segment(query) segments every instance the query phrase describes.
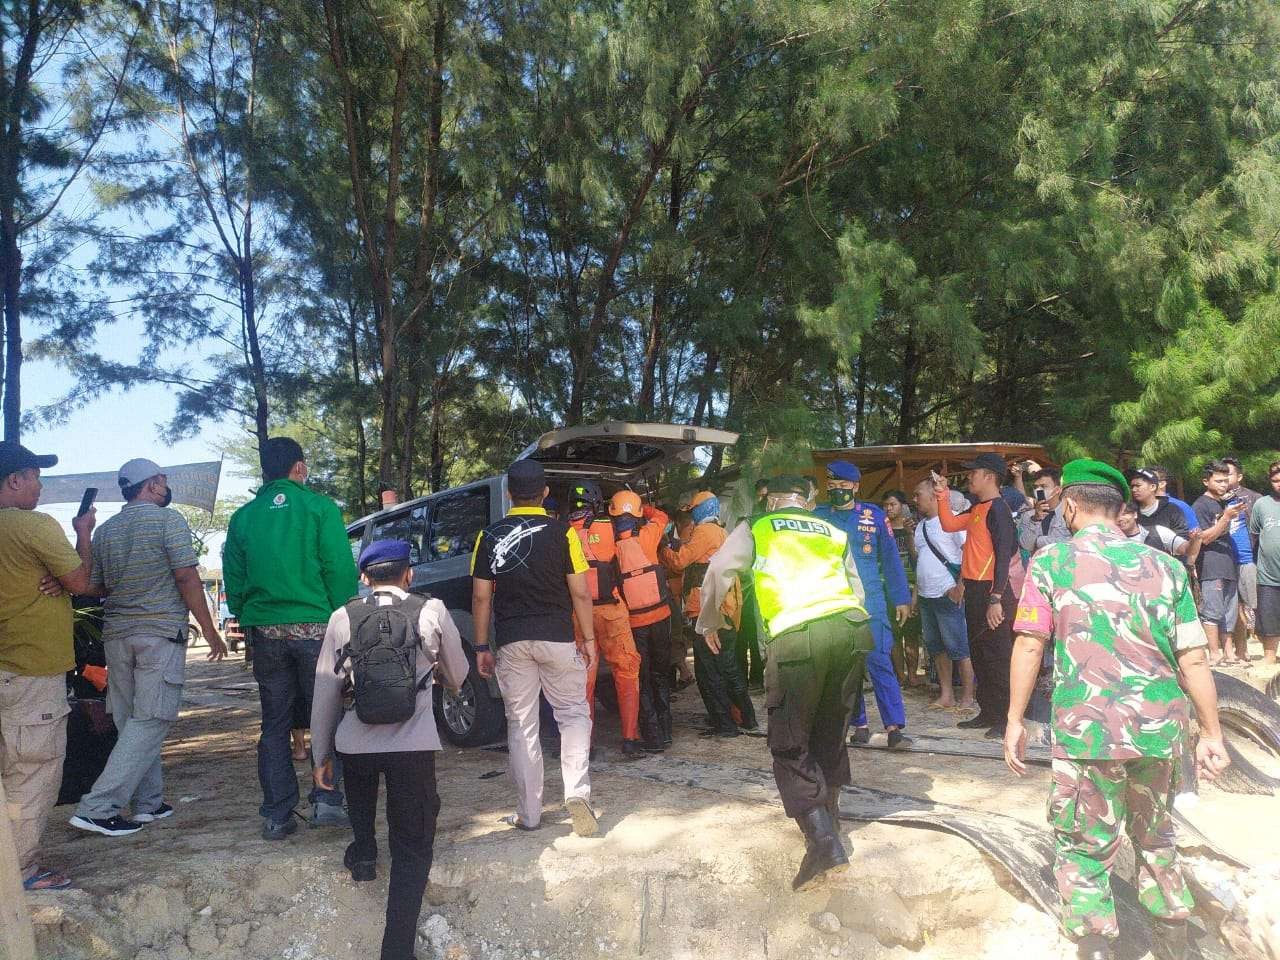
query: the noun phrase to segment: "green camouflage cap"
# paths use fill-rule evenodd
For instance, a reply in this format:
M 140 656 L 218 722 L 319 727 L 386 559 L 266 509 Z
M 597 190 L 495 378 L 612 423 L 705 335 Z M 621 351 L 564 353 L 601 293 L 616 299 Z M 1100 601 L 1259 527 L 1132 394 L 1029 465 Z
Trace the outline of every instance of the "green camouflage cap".
M 1127 500 L 1130 494 L 1130 486 L 1124 475 L 1116 468 L 1106 463 L 1091 459 L 1078 459 L 1068 462 L 1062 469 L 1061 485 L 1065 487 L 1075 484 L 1096 484 L 1111 485 Z

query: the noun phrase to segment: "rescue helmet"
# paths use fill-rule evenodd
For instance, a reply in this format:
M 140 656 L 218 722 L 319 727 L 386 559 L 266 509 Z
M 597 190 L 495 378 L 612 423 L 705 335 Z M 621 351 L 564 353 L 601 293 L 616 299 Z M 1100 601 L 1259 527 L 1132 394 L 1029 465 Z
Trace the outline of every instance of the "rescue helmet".
M 570 511 L 575 513 L 587 510 L 595 511 L 603 504 L 604 498 L 598 483 L 592 480 L 584 480 L 576 483 L 570 488 L 568 500 Z
M 610 515 L 615 517 L 627 515 L 638 518 L 642 515 L 642 500 L 639 495 L 629 490 L 621 490 L 614 494 L 610 500 L 608 511 Z

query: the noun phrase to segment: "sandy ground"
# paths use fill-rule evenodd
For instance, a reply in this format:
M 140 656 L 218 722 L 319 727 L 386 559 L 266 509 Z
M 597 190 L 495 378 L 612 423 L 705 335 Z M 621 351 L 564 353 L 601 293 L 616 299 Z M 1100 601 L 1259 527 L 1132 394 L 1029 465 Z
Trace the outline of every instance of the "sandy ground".
M 575 838 L 559 806 L 560 778 L 548 759 L 547 812 L 542 831 L 522 834 L 498 822 L 513 804 L 501 751 L 448 749 L 437 763 L 443 808 L 418 957 L 560 960 L 605 957 L 728 960 L 835 957 L 933 960 L 1075 956 L 1051 919 L 1030 901 L 1004 870 L 958 838 L 932 831 L 880 824 L 844 824 L 855 869 L 826 890 L 794 895 L 788 886 L 803 851 L 799 833 L 777 806 L 698 789 L 637 781 L 634 769 L 663 759 L 603 764 L 592 776 L 603 836 Z M 178 814 L 131 837 L 112 839 L 81 833 L 65 824 L 73 808 L 57 808 L 46 838 L 45 862 L 74 876 L 79 890 L 30 896 L 42 958 L 263 958 L 348 960 L 377 956 L 386 884 L 385 826 L 378 882 L 354 886 L 340 863 L 348 831 L 304 828 L 281 844 L 260 840 L 255 751 L 258 709 L 254 685 L 239 658 L 214 666 L 192 653 L 185 707 L 165 750 L 167 793 Z M 1010 815 L 1042 828 L 1049 773 L 1042 766 L 1020 781 L 996 761 L 864 749 L 852 753 L 855 783 Z M 1192 818 L 1215 842 L 1255 863 L 1280 861 L 1280 832 L 1259 825 L 1274 824 L 1280 800 L 1231 795 L 1206 787 Z M 675 756 L 760 771 L 770 765 L 763 739 L 707 740 L 695 736 L 701 705 L 692 686 L 678 696 Z M 924 692 L 911 690 L 907 701 L 912 729 L 954 735 L 955 716 L 927 710 Z M 616 758 L 617 718 L 599 720 L 596 739 L 607 757 Z M 298 763 L 304 798 L 310 768 Z

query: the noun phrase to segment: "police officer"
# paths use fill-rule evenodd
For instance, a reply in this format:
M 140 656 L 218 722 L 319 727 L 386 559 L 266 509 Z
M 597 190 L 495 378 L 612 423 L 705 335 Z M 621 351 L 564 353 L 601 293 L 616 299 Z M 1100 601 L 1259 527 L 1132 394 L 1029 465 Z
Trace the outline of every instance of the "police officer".
M 866 657 L 872 646 L 861 582 L 849 552 L 847 537 L 838 525 L 814 515 L 810 481 L 800 476 L 785 476 L 769 480 L 766 513 L 738 525 L 709 561 L 701 589 L 701 609 L 696 628 L 713 654 L 719 650 L 718 632 L 727 626 L 721 606 L 740 575 L 753 568 L 756 600 L 766 651 L 765 682 L 769 724 L 768 739 L 776 781 L 787 815 L 796 820 L 806 839 L 806 852 L 792 886 L 799 891 L 848 866 L 848 858 L 837 829 L 839 791 L 851 778 L 844 733 L 854 696 L 861 686 Z
M 845 461 L 834 461 L 826 468 L 829 505 L 817 508 L 817 515 L 840 525 L 848 537 L 851 552 L 866 593 L 865 603 L 875 648 L 866 661 L 881 718 L 888 735 L 888 744 L 891 748 L 906 747 L 910 742 L 902 732 L 906 724 L 906 713 L 897 673 L 892 662 L 894 638 L 887 602 L 893 601 L 898 625 L 904 624 L 911 612 L 911 594 L 902 560 L 887 518 L 878 506 L 857 499 L 861 476 L 858 466 Z M 866 743 L 869 739 L 865 700 L 859 693 L 854 720 L 853 742 Z

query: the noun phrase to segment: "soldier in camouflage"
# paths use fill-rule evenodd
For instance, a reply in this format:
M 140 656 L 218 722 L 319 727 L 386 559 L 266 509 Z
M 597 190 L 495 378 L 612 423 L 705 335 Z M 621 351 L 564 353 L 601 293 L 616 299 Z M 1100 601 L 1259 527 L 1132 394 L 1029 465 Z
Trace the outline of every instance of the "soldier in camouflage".
M 1056 840 L 1055 876 L 1063 902 L 1062 921 L 1083 960 L 1106 960 L 1119 933 L 1109 879 L 1124 831 L 1135 848 L 1140 900 L 1153 919 L 1155 957 L 1183 959 L 1188 952 L 1187 921 L 1193 902 L 1177 859 L 1174 826 L 1168 810 L 1176 759 L 1189 727 L 1188 696 L 1201 728 L 1196 760 L 1200 777 L 1211 780 L 1229 763 L 1218 721 L 1216 694 L 1205 652 L 1207 645 L 1184 568 L 1172 557 L 1127 539 L 1115 524 L 1128 490 L 1123 475 L 1107 464 L 1076 459 L 1063 470 L 1063 515 L 1074 536 L 1068 541 L 1045 546 L 1031 559 L 1014 626 L 1017 638 L 1011 669 L 1011 702 L 1005 741 L 1006 763 L 1020 776 L 1026 773 L 1023 717 L 1048 640 L 1056 644 L 1053 701 L 1053 780 L 1048 815 Z

